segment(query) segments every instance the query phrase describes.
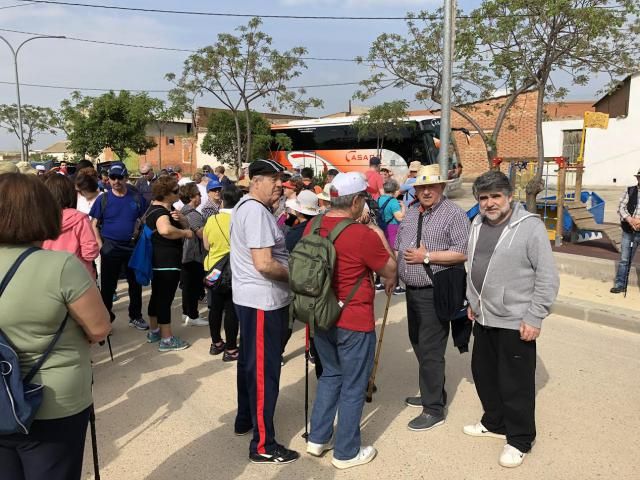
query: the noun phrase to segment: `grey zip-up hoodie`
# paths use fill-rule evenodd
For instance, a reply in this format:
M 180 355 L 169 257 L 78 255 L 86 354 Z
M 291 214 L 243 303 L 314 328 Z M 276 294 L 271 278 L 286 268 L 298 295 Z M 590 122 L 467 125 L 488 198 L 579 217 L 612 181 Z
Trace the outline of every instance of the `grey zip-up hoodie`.
M 477 291 L 471 279 L 475 250 L 483 219 L 481 215 L 476 216 L 472 224 L 469 238 L 468 251 L 467 298 L 479 324 L 493 327 L 518 330 L 522 321 L 534 327 L 540 328 L 543 320 L 549 313 L 559 289 L 559 278 L 545 226 L 538 215 L 527 212 L 520 204 L 516 202 L 508 225 L 504 229 L 498 241 L 488 266 L 481 292 Z

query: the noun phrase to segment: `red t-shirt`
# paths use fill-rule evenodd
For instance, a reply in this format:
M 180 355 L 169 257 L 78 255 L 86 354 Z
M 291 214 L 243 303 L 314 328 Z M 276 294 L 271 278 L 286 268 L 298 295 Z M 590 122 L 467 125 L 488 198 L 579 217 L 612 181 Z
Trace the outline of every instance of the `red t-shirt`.
M 373 170 L 369 170 L 366 172 L 367 188 L 367 192 L 370 193 L 373 199 L 377 201 L 380 196 L 380 191 L 383 187 L 383 179 L 381 174 Z
M 371 278 L 371 272 L 381 270 L 389 259 L 389 254 L 377 234 L 367 226 L 359 224 L 354 224 L 347 227 L 340 235 L 334 244 L 337 255 L 333 286 L 338 299 L 344 301 L 349 294 L 361 275 L 365 272 L 365 277 L 356 293 L 342 313 L 336 325 L 341 328 L 354 331 L 368 332 L 375 330 L 375 323 L 374 304 L 375 292 Z M 346 218 L 343 217 L 323 217 L 319 235 L 326 237 L 331 229 Z M 304 235 L 309 232 L 311 221 L 305 228 Z

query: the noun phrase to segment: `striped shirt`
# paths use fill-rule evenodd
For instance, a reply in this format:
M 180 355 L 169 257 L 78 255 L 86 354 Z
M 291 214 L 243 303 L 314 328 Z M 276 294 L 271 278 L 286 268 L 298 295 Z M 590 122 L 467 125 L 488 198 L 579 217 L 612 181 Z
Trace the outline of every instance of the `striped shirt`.
M 628 210 L 627 206 L 629 201 L 629 188 L 625 188 L 624 192 L 620 200 L 618 208 L 618 212 L 620 219 L 624 221 L 627 217 L 631 216 L 635 218 L 640 218 L 640 194 L 639 192 L 638 201 L 634 213 L 631 215 Z
M 441 201 L 423 213 L 419 205 L 409 208 L 405 217 L 400 224 L 394 247 L 398 252 L 398 271 L 400 279 L 409 286 L 416 287 L 428 286 L 432 284 L 422 264 L 409 264 L 405 261 L 404 252 L 410 248 L 416 248 L 417 232 L 419 216 L 423 215 L 421 238 L 420 244 L 430 252 L 443 251 L 453 251 L 466 255 L 470 224 L 465 212 L 453 202 L 444 197 Z M 434 274 L 452 267 L 436 264 L 431 265 Z

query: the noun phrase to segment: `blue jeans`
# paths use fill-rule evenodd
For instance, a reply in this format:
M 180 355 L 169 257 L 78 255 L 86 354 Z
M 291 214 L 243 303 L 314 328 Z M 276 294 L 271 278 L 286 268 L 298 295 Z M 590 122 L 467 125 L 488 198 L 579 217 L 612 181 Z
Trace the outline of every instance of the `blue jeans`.
M 636 251 L 640 242 L 640 232 L 626 232 L 622 231 L 621 256 L 619 262 L 614 286 L 618 288 L 622 288 L 625 286 L 627 277 Z M 633 252 L 631 246 L 631 242 L 633 242 Z
M 338 415 L 335 437 L 334 458 L 340 460 L 350 460 L 358 454 L 361 445 L 360 430 L 360 421 L 365 399 L 365 393 L 373 365 L 376 337 L 375 332 L 358 332 L 335 327 L 327 332 L 317 330 L 314 340 L 316 350 L 323 367 L 323 371 L 318 383 L 311 419 L 311 428 L 308 441 L 320 444 L 328 443 L 333 434 L 333 425 L 337 411 Z

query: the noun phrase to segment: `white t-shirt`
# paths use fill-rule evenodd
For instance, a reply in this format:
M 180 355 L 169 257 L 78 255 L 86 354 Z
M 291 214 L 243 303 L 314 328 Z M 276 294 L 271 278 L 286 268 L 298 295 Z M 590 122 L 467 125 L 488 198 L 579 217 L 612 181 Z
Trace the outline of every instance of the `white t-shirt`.
M 201 202 L 199 206 L 195 209 L 200 213 L 202 213 L 202 209 L 203 207 L 206 203 L 208 199 L 207 189 L 207 185 L 205 184 L 200 183 L 198 184 L 197 185 L 199 192 L 200 190 L 201 198 Z
M 267 278 L 255 269 L 251 252 L 251 248 L 264 248 L 271 247 L 273 259 L 288 269 L 288 253 L 286 249 L 284 236 L 271 212 L 262 204 L 249 195 L 245 195 L 234 209 L 231 224 L 231 251 L 230 255 L 233 287 L 233 302 L 239 305 L 266 311 L 276 310 L 286 306 L 290 303 L 290 292 L 288 282 L 275 281 Z

